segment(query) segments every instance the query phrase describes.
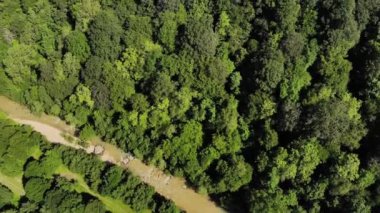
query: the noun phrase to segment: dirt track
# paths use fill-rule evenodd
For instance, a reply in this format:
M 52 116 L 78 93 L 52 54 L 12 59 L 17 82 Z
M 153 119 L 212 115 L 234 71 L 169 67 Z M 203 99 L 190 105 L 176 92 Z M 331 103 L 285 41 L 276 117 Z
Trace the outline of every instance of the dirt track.
M 135 159 L 125 165 L 121 163 L 121 159 L 124 153 L 121 150 L 114 146 L 103 142 L 99 139 L 91 141 L 92 146 L 99 145 L 105 148 L 100 157 L 103 160 L 119 165 L 129 170 L 135 175 L 139 177 L 144 182 L 154 187 L 156 191 L 160 194 L 176 203 L 177 206 L 189 213 L 208 213 L 225 212 L 220 208 L 206 196 L 196 193 L 193 189 L 186 187 L 185 182 L 183 179 L 164 174 L 163 172 L 154 167 L 146 165 L 142 161 Z M 91 147 L 85 148 L 67 141 L 62 135 L 67 134 L 73 136 L 74 128 L 66 124 L 56 117 L 44 115 L 38 117 L 32 114 L 24 107 L 17 103 L 12 101 L 4 96 L 0 96 L 0 110 L 7 113 L 8 117 L 18 123 L 32 126 L 34 130 L 45 136 L 47 140 L 53 143 L 57 143 L 79 149 L 83 149 L 90 152 Z

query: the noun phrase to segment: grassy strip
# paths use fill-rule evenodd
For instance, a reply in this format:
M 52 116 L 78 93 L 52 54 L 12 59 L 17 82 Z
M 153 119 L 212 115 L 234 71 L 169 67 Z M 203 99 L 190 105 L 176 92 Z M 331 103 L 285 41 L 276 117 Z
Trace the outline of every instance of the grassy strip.
M 91 190 L 84 180 L 82 176 L 76 173 L 71 172 L 68 168 L 62 165 L 56 171 L 57 174 L 71 180 L 75 180 L 76 182 L 75 186 L 74 187 L 77 192 L 80 193 L 84 192 L 90 194 L 95 197 L 99 199 L 105 206 L 109 211 L 116 213 L 133 213 L 134 211 L 127 205 L 120 200 L 117 200 L 113 198 L 107 196 L 103 196 L 98 193 Z M 147 211 L 143 211 L 146 212 L 150 212 L 149 210 Z
M 22 176 L 12 177 L 7 176 L 0 172 L 0 183 L 5 186 L 13 192 L 15 196 L 15 201 L 17 201 L 19 200 L 21 196 L 25 195 L 25 193 L 22 182 Z

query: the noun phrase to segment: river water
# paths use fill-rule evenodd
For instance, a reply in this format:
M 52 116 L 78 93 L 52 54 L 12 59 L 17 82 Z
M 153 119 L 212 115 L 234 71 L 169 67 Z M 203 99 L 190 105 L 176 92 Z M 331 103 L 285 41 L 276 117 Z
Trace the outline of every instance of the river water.
M 115 146 L 104 142 L 97 138 L 91 141 L 90 142 L 92 146 L 99 145 L 104 146 L 104 151 L 100 157 L 103 160 L 120 166 L 128 170 L 133 174 L 137 176 L 144 182 L 155 188 L 156 192 L 171 200 L 179 207 L 183 210 L 190 213 L 215 213 L 224 212 L 221 208 L 217 207 L 215 203 L 210 200 L 208 196 L 199 194 L 192 189 L 187 187 L 184 179 L 168 175 L 156 168 L 152 166 L 144 164 L 141 160 L 135 159 L 125 165 L 120 162 L 124 152 Z M 31 126 L 34 130 L 44 135 L 49 142 L 56 143 L 78 149 L 88 150 L 88 148 L 82 147 L 66 140 L 62 135 L 64 134 L 74 137 L 75 128 L 68 125 L 57 117 L 45 115 L 38 116 L 34 115 L 25 107 L 3 96 L 0 96 L 0 110 L 6 113 L 8 117 L 18 123 Z

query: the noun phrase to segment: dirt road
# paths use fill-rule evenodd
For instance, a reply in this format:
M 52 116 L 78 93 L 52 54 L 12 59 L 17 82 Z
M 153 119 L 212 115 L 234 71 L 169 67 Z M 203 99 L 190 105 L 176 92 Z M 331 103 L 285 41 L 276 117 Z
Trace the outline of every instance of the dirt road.
M 33 115 L 28 109 L 13 101 L 3 96 L 0 96 L 0 110 L 5 112 L 9 118 L 20 124 L 30 125 L 34 130 L 45 136 L 47 140 L 53 143 L 57 143 L 77 149 L 83 149 L 89 152 L 97 145 L 104 147 L 104 151 L 100 156 L 101 159 L 123 167 L 139 177 L 144 182 L 154 187 L 157 192 L 168 199 L 172 200 L 179 207 L 185 211 L 191 213 L 213 213 L 224 212 L 221 208 L 217 207 L 208 197 L 197 193 L 192 189 L 187 187 L 183 179 L 167 175 L 156 168 L 145 164 L 141 161 L 137 159 L 132 160 L 126 166 L 122 162 L 123 151 L 112 145 L 104 142 L 99 139 L 92 140 L 90 146 L 86 148 L 68 141 L 61 135 L 65 134 L 74 137 L 75 128 L 66 124 L 58 118 L 56 117 L 44 115 L 38 116 Z

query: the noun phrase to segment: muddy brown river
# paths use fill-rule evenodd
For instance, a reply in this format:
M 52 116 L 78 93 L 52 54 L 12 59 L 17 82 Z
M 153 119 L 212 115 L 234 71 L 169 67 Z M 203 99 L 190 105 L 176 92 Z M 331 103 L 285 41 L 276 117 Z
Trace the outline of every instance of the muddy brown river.
M 124 152 L 115 146 L 104 142 L 99 139 L 93 139 L 90 146 L 102 145 L 104 148 L 104 152 L 99 156 L 103 161 L 107 161 L 111 163 L 116 164 L 128 170 L 135 175 L 139 177 L 144 182 L 155 188 L 156 192 L 173 201 L 178 207 L 187 212 L 192 213 L 213 213 L 226 212 L 213 203 L 208 196 L 202 195 L 197 193 L 192 189 L 187 187 L 184 179 L 168 175 L 156 168 L 145 164 L 140 159 L 135 159 L 131 161 L 125 166 L 121 161 Z M 31 126 L 34 130 L 44 135 L 49 142 L 56 143 L 78 149 L 83 149 L 89 152 L 89 147 L 86 148 L 68 141 L 61 135 L 65 134 L 74 137 L 75 128 L 66 124 L 66 123 L 56 117 L 45 115 L 38 116 L 34 115 L 25 107 L 3 96 L 0 96 L 0 110 L 6 113 L 8 117 L 18 123 Z

